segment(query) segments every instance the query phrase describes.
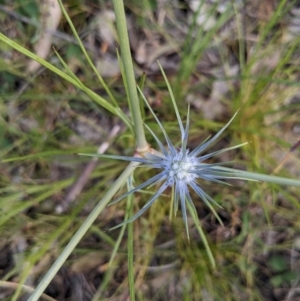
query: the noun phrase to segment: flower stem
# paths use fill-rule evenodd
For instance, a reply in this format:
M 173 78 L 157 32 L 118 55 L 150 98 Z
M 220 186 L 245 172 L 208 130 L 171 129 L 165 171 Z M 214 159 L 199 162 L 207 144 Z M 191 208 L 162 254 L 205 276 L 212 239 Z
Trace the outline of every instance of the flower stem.
M 145 136 L 143 123 L 141 114 L 139 98 L 138 97 L 134 72 L 131 55 L 128 35 L 125 14 L 124 5 L 123 0 L 113 0 L 115 14 L 120 47 L 121 51 L 121 57 L 124 70 L 125 79 L 125 83 L 127 87 L 128 99 L 130 109 L 133 120 L 137 144 L 137 152 L 143 152 L 148 149 L 148 145 Z

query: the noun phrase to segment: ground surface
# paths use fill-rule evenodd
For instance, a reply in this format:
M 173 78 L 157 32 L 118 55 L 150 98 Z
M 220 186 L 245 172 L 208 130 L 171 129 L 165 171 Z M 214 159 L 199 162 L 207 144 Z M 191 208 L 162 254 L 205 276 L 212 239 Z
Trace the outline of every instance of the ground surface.
M 207 1 L 199 7 L 201 1 L 125 1 L 130 40 L 137 81 L 141 83 L 145 73 L 144 93 L 175 144 L 180 142 L 175 113 L 156 60 L 160 61 L 173 87 L 181 116 L 185 120 L 188 102 L 191 106 L 191 128 L 188 146 L 192 149 L 210 134 L 216 133 L 239 108 L 239 113 L 223 138 L 214 146 L 213 150 L 249 141 L 248 145 L 215 158 L 213 162 L 235 160 L 235 167 L 268 174 L 276 173 L 281 176 L 299 178 L 300 163 L 297 145 L 300 131 L 299 56 L 300 8 L 292 1 Z M 5 161 L 0 168 L 0 300 L 27 300 L 28 296 L 15 283 L 34 288 L 75 232 L 127 164 L 110 160 L 93 161 L 71 154 L 79 152 L 95 153 L 99 147 L 111 154 L 133 155 L 135 147 L 134 136 L 122 122 L 73 86 L 50 71 L 40 67 L 21 54 L 1 42 L 0 97 L 0 157 Z M 170 222 L 169 217 L 171 191 L 167 191 L 150 210 L 134 223 L 134 256 L 136 300 L 265 300 L 269 301 L 300 300 L 299 188 L 251 182 L 232 181 L 230 186 L 207 183 L 200 184 L 224 209 L 216 208 L 224 224 L 223 228 L 208 208 L 196 195 L 193 199 L 216 262 L 216 269 L 211 268 L 204 245 L 190 218 L 191 240 L 189 244 L 180 214 Z M 121 230 L 107 231 L 124 220 L 125 201 L 105 209 L 46 290 L 46 294 L 56 300 L 129 300 L 127 261 L 127 234 L 119 236 Z M 85 59 L 64 17 L 49 8 L 55 1 L 3 1 L 0 7 L 0 24 L 1 32 L 44 58 L 59 68 L 64 69 L 53 51 L 53 46 L 83 83 L 105 99 L 109 98 Z M 116 52 L 118 45 L 112 4 L 108 1 L 68 0 L 64 4 L 88 52 L 124 112 L 129 113 Z M 163 136 L 149 111 L 145 109 L 144 116 L 147 123 L 159 137 Z M 155 187 L 147 192 L 135 194 L 135 211 L 145 202 Z M 153 173 L 138 169 L 135 174 L 137 184 L 145 180 Z M 112 263 L 111 256 L 120 236 L 120 245 Z M 149 142 L 156 148 L 155 140 L 149 136 Z M 286 154 L 288 159 L 280 165 Z M 43 30 L 51 27 L 52 33 Z

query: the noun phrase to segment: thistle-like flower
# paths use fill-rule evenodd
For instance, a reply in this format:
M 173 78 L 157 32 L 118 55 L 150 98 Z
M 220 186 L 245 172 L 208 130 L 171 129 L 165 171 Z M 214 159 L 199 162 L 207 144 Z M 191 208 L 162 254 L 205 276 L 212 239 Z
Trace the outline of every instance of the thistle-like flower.
M 196 210 L 188 188 L 192 188 L 196 193 L 209 207 L 216 216 L 219 221 L 221 222 L 211 203 L 218 205 L 200 186 L 199 180 L 203 179 L 209 181 L 226 184 L 222 180 L 226 179 L 241 178 L 236 172 L 221 166 L 230 162 L 220 163 L 205 163 L 206 160 L 219 154 L 242 146 L 246 143 L 223 149 L 203 155 L 204 152 L 216 141 L 229 125 L 237 113 L 230 120 L 214 137 L 205 139 L 198 147 L 191 151 L 187 147 L 189 124 L 189 110 L 188 108 L 187 119 L 185 129 L 182 123 L 176 104 L 172 98 L 181 133 L 181 147 L 177 148 L 171 143 L 170 139 L 161 123 L 142 94 L 142 96 L 157 122 L 165 138 L 167 145 L 166 149 L 163 144 L 149 127 L 145 125 L 156 141 L 159 147 L 160 152 L 151 149 L 150 151 L 145 153 L 143 157 L 129 157 L 113 155 L 100 155 L 100 157 L 136 162 L 143 166 L 160 170 L 156 175 L 129 191 L 119 197 L 109 204 L 114 204 L 129 195 L 146 187 L 152 186 L 158 183 L 162 183 L 160 187 L 142 208 L 141 210 L 132 217 L 115 227 L 116 228 L 133 221 L 142 215 L 162 194 L 168 187 L 173 187 L 174 191 L 174 213 L 177 214 L 179 201 L 181 206 L 182 214 L 186 229 L 187 235 L 189 238 L 187 218 L 187 204 L 196 214 Z
M 223 166 L 231 162 L 215 163 L 205 163 L 206 160 L 224 152 L 238 148 L 248 143 L 245 143 L 206 154 L 203 154 L 220 136 L 233 120 L 237 113 L 229 121 L 214 137 L 205 139 L 198 147 L 191 151 L 187 147 L 189 127 L 189 119 L 190 109 L 188 108 L 186 124 L 184 128 L 170 84 L 159 62 L 158 63 L 168 88 L 179 126 L 181 134 L 181 147 L 177 148 L 172 143 L 164 128 L 150 106 L 141 90 L 137 87 L 142 97 L 158 124 L 165 138 L 167 145 L 167 149 L 151 129 L 145 123 L 145 126 L 157 142 L 160 152 L 150 148 L 149 151 L 141 155 L 132 157 L 113 155 L 96 155 L 80 154 L 83 155 L 94 156 L 134 162 L 146 167 L 161 170 L 156 175 L 112 201 L 110 205 L 114 204 L 137 191 L 154 185 L 160 183 L 162 184 L 140 211 L 132 217 L 112 229 L 114 229 L 133 221 L 142 215 L 164 192 L 167 188 L 172 187 L 174 192 L 174 214 L 176 215 L 180 201 L 181 208 L 188 238 L 189 236 L 187 217 L 187 207 L 192 210 L 193 216 L 197 218 L 197 213 L 188 188 L 192 188 L 196 193 L 207 205 L 221 224 L 222 222 L 214 208 L 212 203 L 220 207 L 198 184 L 201 179 L 217 183 L 229 184 L 221 180 L 232 179 L 238 179 L 256 181 L 253 177 L 248 177 L 238 170 L 225 167 Z

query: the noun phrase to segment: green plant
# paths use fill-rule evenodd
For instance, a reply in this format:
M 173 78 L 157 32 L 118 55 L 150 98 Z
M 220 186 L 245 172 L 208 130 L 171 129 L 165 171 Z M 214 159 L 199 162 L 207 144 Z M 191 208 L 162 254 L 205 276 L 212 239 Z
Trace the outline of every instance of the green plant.
M 124 8 L 122 1 L 114 0 L 121 53 L 121 62 L 125 87 L 127 92 L 128 104 L 133 119 L 129 119 L 119 106 L 113 95 L 105 84 L 101 76 L 94 67 L 92 62 L 89 58 L 71 21 L 61 3 L 61 7 L 89 63 L 92 68 L 96 73 L 100 83 L 104 88 L 111 100 L 110 102 L 99 96 L 85 85 L 71 70 L 57 53 L 65 71 L 60 70 L 1 34 L 0 39 L 5 43 L 38 62 L 70 83 L 81 90 L 102 107 L 122 120 L 135 135 L 136 143 L 136 154 L 141 157 L 124 158 L 132 161 L 99 202 L 72 238 L 56 261 L 46 274 L 29 300 L 33 301 L 38 299 L 54 276 L 99 215 L 121 187 L 128 181 L 129 192 L 121 196 L 128 197 L 127 213 L 125 222 L 121 224 L 124 230 L 128 222 L 141 215 L 172 183 L 163 184 L 141 211 L 132 217 L 132 204 L 131 193 L 140 189 L 156 183 L 161 178 L 166 179 L 165 175 L 156 176 L 133 189 L 131 178 L 134 170 L 138 167 L 140 163 L 161 169 L 161 155 L 149 147 L 145 136 L 138 96 L 133 70 L 126 27 Z M 258 181 L 272 182 L 285 185 L 300 186 L 300 181 L 296 180 L 254 173 L 223 167 L 216 164 L 204 164 L 205 174 L 194 171 L 196 175 L 206 180 L 217 182 L 221 179 L 235 178 L 240 179 L 252 179 Z M 215 265 L 213 253 L 210 249 L 201 226 L 198 222 L 197 214 L 186 186 L 179 187 L 176 181 L 174 196 L 174 211 L 177 212 L 179 198 L 182 207 L 185 226 L 188 234 L 188 227 L 185 201 L 187 200 L 187 206 L 196 224 L 206 248 L 209 257 L 213 266 Z M 169 82 L 163 73 L 176 114 L 181 132 L 182 154 L 187 155 L 187 144 L 189 124 L 189 113 L 188 113 L 186 129 L 184 129 Z M 176 157 L 176 148 L 170 142 L 165 129 L 154 114 L 159 126 L 166 139 L 169 150 L 166 149 L 150 128 L 146 125 L 156 140 L 166 162 L 169 157 Z M 128 254 L 130 277 L 130 286 L 131 300 L 135 296 L 134 287 L 133 254 L 133 227 L 131 223 L 128 229 L 129 233 Z M 200 46 L 193 51 L 193 56 L 183 65 L 180 80 L 185 80 L 192 71 L 193 61 L 198 59 L 197 50 Z M 211 140 L 206 140 L 203 144 L 189 154 L 198 155 L 220 136 L 229 124 L 228 122 Z M 211 204 L 212 200 L 203 190 L 194 184 L 195 177 L 191 182 L 197 194 L 201 196 L 216 216 L 218 216 Z M 222 149 L 211 154 L 198 157 L 201 161 L 224 151 L 236 148 L 236 147 Z M 122 156 L 96 155 L 91 155 L 97 157 L 122 159 Z M 1 162 L 8 162 L 25 158 L 10 158 Z M 54 153 L 43 153 L 46 157 Z M 50 189 L 49 194 L 55 193 Z M 215 30 L 208 37 L 212 37 Z M 27 155 L 26 159 L 31 159 Z

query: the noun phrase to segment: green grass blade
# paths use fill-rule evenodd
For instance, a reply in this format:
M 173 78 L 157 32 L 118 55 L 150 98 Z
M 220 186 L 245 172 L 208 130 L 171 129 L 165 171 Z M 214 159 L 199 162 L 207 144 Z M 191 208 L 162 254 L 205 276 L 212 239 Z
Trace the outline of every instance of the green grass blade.
M 167 85 L 168 91 L 170 95 L 172 102 L 176 115 L 180 129 L 182 137 L 184 136 L 184 129 L 179 112 L 174 96 L 171 86 L 163 69 L 160 63 L 158 61 L 158 64 L 162 74 L 163 74 L 164 79 Z
M 133 230 L 134 226 L 134 223 L 129 223 L 128 226 L 128 240 L 127 244 L 128 250 L 128 280 L 129 284 L 130 300 L 133 301 L 135 300 L 135 295 L 134 266 L 134 234 Z M 133 199 L 132 194 L 130 194 L 127 199 L 127 206 L 126 210 L 128 213 L 128 218 L 131 218 L 133 215 Z M 128 191 L 129 191 L 133 189 L 132 180 L 132 175 L 128 180 L 127 187 Z
M 90 58 L 78 34 L 68 14 L 65 9 L 61 0 L 58 0 L 59 4 L 66 19 L 83 53 L 90 66 L 98 78 L 98 79 L 108 95 L 116 107 L 119 107 L 117 102 L 113 95 L 108 87 L 100 74 Z
M 82 84 L 80 84 L 71 76 L 64 72 L 59 69 L 45 60 L 39 57 L 33 53 L 12 40 L 7 37 L 0 32 L 0 40 L 26 56 L 36 61 L 54 73 L 58 75 L 76 87 L 80 89 L 86 93 L 89 97 L 101 106 L 116 116 L 120 117 L 127 126 L 132 130 L 132 123 L 128 118 L 120 109 L 115 107 L 103 98 L 87 87 Z
M 145 110 L 144 102 L 142 97 L 141 96 L 140 94 L 139 96 L 140 104 L 142 119 L 144 120 L 146 115 Z M 145 83 L 146 78 L 146 74 L 144 73 L 143 73 L 140 79 L 139 85 L 138 86 L 141 91 L 143 91 Z
M 66 69 L 67 73 L 80 85 L 81 88 L 83 86 L 81 81 L 79 79 L 74 73 L 68 66 L 58 52 L 54 49 L 54 51 L 56 55 L 65 69 Z
M 215 260 L 205 235 L 202 228 L 196 211 L 194 210 L 189 202 L 187 202 L 187 206 L 194 221 L 197 229 L 199 233 L 206 250 L 207 254 L 213 268 L 217 267 L 216 266 Z

